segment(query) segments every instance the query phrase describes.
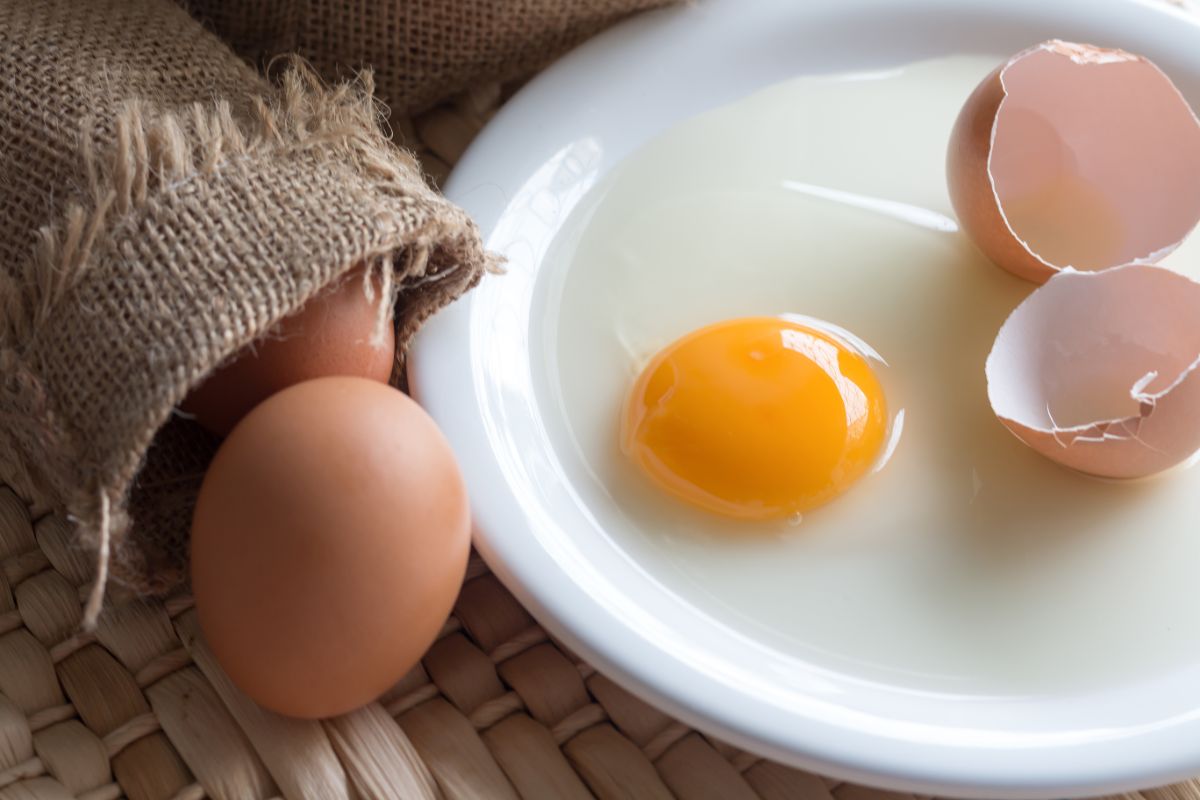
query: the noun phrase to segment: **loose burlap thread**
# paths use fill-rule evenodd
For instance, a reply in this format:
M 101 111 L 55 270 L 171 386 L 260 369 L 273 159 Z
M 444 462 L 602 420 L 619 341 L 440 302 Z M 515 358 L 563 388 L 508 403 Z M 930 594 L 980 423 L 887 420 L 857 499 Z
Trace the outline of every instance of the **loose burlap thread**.
M 379 303 L 393 305 L 401 349 L 424 318 L 471 286 L 491 262 L 470 219 L 427 186 L 415 161 L 388 140 L 375 102 L 371 74 L 328 88 L 303 64 L 291 62 L 278 83 L 269 83 L 179 8 L 164 0 L 0 0 L 0 448 L 6 481 L 67 510 L 98 557 L 98 577 L 85 617 L 96 617 L 111 557 L 115 574 L 139 592 L 168 590 L 184 577 L 186 506 L 213 442 L 174 413 L 179 403 L 209 372 L 355 266 L 365 263 L 387 289 Z M 129 497 L 174 502 L 173 508 L 138 512 Z M 170 539 L 163 541 L 154 520 L 170 520 Z M 153 469 L 142 470 L 154 442 Z

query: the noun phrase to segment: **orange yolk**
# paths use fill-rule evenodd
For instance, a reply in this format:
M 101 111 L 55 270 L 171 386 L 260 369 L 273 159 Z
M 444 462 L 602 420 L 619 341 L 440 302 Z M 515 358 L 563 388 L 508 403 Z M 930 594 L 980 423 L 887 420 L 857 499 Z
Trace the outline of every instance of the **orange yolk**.
M 692 332 L 660 351 L 639 376 L 622 411 L 622 448 L 663 490 L 707 511 L 739 519 L 762 520 L 787 517 L 823 504 L 847 489 L 875 463 L 886 433 L 887 417 L 883 391 L 867 360 L 834 338 L 818 330 L 782 319 L 763 317 L 725 321 Z

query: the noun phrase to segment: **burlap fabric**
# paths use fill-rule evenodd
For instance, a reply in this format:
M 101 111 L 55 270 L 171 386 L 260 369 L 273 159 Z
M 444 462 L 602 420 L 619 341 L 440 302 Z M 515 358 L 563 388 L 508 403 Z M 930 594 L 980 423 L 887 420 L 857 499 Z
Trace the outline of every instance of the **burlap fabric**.
M 350 269 L 363 262 L 384 279 L 383 303 L 394 301 L 401 346 L 425 317 L 469 287 L 489 264 L 474 227 L 466 216 L 427 187 L 415 163 L 382 133 L 369 76 L 328 89 L 298 64 L 270 84 L 170 0 L 0 0 L 0 442 L 1 480 L 67 509 L 98 556 L 99 578 L 88 611 L 97 611 L 111 546 L 114 573 L 141 591 L 164 590 L 182 578 L 188 499 L 213 443 L 173 412 L 188 391 L 216 366 Z M 143 511 L 131 511 L 130 496 L 175 502 Z
M 506 81 L 533 70 L 610 23 L 637 10 L 666 5 L 676 0 L 354 0 L 254 0 L 180 0 L 253 63 L 264 64 L 275 54 L 299 52 L 327 77 L 342 76 L 365 65 L 376 68 L 379 96 L 396 112 L 418 111 L 481 80 Z

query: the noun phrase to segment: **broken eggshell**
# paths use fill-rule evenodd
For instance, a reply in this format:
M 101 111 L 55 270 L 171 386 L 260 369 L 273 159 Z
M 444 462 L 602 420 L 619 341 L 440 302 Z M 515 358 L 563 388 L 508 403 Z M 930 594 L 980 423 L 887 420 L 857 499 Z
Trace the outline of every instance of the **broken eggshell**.
M 1018 53 L 986 77 L 967 100 L 953 128 L 947 153 L 947 182 L 952 203 L 964 231 L 991 261 L 1021 277 L 1041 284 L 1061 269 L 1096 270 L 1122 265 L 1154 263 L 1175 249 L 1200 220 L 1200 122 L 1171 80 L 1150 60 L 1123 51 L 1052 40 Z
M 1057 462 L 1086 473 L 1110 478 L 1137 478 L 1180 464 L 1200 448 L 1200 283 L 1165 268 L 1150 266 L 1124 266 L 1097 272 L 1062 271 L 1030 295 L 1004 322 L 986 362 L 987 390 L 992 409 L 1007 428 L 1031 448 Z

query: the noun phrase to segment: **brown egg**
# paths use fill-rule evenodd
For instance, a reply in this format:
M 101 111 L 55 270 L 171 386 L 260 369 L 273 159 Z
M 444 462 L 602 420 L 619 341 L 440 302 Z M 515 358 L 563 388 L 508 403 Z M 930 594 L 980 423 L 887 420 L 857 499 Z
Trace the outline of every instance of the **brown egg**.
M 254 407 L 271 395 L 289 386 L 315 378 L 337 375 L 358 376 L 386 383 L 390 377 L 395 356 L 394 330 L 390 324 L 385 326 L 383 341 L 373 342 L 377 325 L 379 296 L 377 285 L 375 300 L 369 299 L 363 289 L 364 269 L 359 267 L 335 285 L 312 299 L 298 312 L 280 322 L 271 332 L 242 351 L 214 372 L 185 399 L 180 408 L 214 433 L 225 436 Z
M 341 714 L 374 700 L 416 664 L 444 624 L 463 580 L 469 550 L 470 517 L 464 484 L 450 447 L 430 417 L 406 395 L 377 381 L 334 376 L 302 383 L 276 394 L 251 411 L 221 446 L 204 480 L 195 511 L 191 536 L 191 579 L 200 626 L 211 649 L 234 683 L 262 706 L 287 715 L 312 718 Z
M 1185 461 L 1200 449 L 1200 298 L 1200 283 L 1166 268 L 1146 265 L 1132 265 L 1096 272 L 1062 271 L 1032 293 L 1003 324 L 986 364 L 988 395 L 993 411 L 1010 431 L 1039 453 L 1074 469 L 1103 477 L 1134 478 L 1157 473 Z
M 952 131 L 947 157 L 947 179 L 951 200 L 964 230 L 990 260 L 1019 276 L 1040 283 L 1062 269 L 1097 270 L 1128 264 L 1154 263 L 1176 248 L 1200 219 L 1200 122 L 1169 78 L 1149 60 L 1126 52 L 1052 40 L 1018 53 L 986 77 L 967 100 Z

